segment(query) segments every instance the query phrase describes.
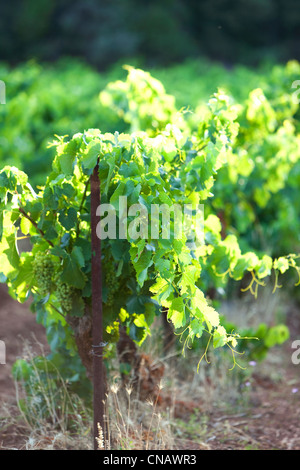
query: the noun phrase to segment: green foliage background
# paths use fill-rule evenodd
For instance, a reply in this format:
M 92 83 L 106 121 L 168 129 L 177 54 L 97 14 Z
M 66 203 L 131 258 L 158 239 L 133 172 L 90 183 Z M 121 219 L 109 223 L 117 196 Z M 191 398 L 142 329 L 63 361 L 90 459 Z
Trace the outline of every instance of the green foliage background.
M 280 60 L 299 59 L 299 24 L 300 16 L 298 0 L 191 0 L 187 2 L 180 0 L 167 0 L 163 2 L 156 0 L 116 0 L 112 1 L 86 0 L 16 0 L 9 2 L 1 2 L 0 13 L 0 57 L 13 63 L 23 61 L 33 57 L 43 61 L 52 61 L 64 56 L 71 56 L 84 59 L 94 66 L 101 69 L 121 59 L 138 57 L 146 61 L 147 66 L 155 64 L 165 65 L 191 57 L 202 55 L 231 64 L 238 62 L 254 64 L 266 59 Z
M 127 135 L 142 131 L 150 139 L 163 134 L 169 124 L 179 129 L 187 143 L 176 146 L 169 133 L 160 156 L 172 178 L 164 188 L 175 194 L 178 189 L 178 155 L 185 155 L 185 163 L 180 170 L 180 182 L 205 199 L 207 251 L 198 258 L 201 271 L 191 269 L 187 253 L 180 253 L 186 269 L 183 283 L 196 307 L 200 305 L 215 319 L 212 307 L 242 286 L 256 295 L 265 279 L 270 277 L 275 289 L 284 282 L 285 289 L 297 300 L 298 295 L 295 285 L 299 279 L 297 257 L 287 255 L 300 252 L 300 203 L 298 191 L 300 185 L 299 104 L 292 99 L 292 83 L 300 78 L 300 42 L 298 32 L 300 17 L 299 0 L 209 0 L 184 2 L 180 0 L 153 1 L 121 0 L 113 1 L 83 0 L 16 0 L 0 4 L 0 79 L 6 83 L 6 105 L 0 105 L 0 194 L 1 205 L 22 188 L 24 207 L 51 241 L 60 241 L 50 256 L 63 258 L 62 283 L 65 289 L 58 294 L 58 288 L 51 284 L 51 306 L 48 297 L 38 294 L 33 265 L 34 254 L 46 249 L 37 231 L 20 215 L 18 207 L 13 205 L 9 221 L 0 211 L 1 260 L 11 294 L 23 302 L 28 296 L 28 282 L 34 291 L 32 308 L 38 321 L 44 325 L 51 351 L 49 362 L 36 358 L 35 365 L 55 387 L 58 369 L 71 388 L 86 397 L 91 388 L 77 353 L 72 330 L 60 311 L 62 300 L 68 289 L 65 284 L 77 282 L 72 315 L 78 319 L 84 312 L 84 299 L 90 299 L 89 271 L 88 232 L 80 239 L 76 239 L 78 227 L 77 214 L 84 188 L 81 172 L 72 181 L 73 157 L 80 158 L 85 135 L 91 140 L 91 147 L 84 157 L 86 176 L 94 163 L 96 144 L 108 134 L 112 146 L 116 130 Z M 107 323 L 106 336 L 113 343 L 119 338 L 115 321 L 121 319 L 134 340 L 141 342 L 150 331 L 150 326 L 157 312 L 149 284 L 143 277 L 148 268 L 152 282 L 157 272 L 162 276 L 156 287 L 162 289 L 161 300 L 168 302 L 169 314 L 175 328 L 188 325 L 188 340 L 197 338 L 201 352 L 207 346 L 199 319 L 186 314 L 185 298 L 173 297 L 163 279 L 173 261 L 173 247 L 163 247 L 170 259 L 159 260 L 152 258 L 143 245 L 124 249 L 116 244 L 106 247 L 107 259 L 103 289 Z M 146 197 L 161 181 L 142 178 L 146 166 L 115 173 L 110 159 L 100 175 L 108 180 L 106 198 L 114 200 L 117 194 L 130 193 L 132 197 Z M 270 348 L 285 341 L 289 334 L 285 324 L 264 325 L 258 318 L 256 327 L 239 332 L 241 336 L 259 338 L 256 342 L 241 340 L 236 346 L 239 351 L 247 349 L 249 358 L 263 359 Z M 36 245 L 32 255 L 27 253 L 19 258 L 14 246 L 17 223 Z M 225 326 L 228 332 L 236 328 L 222 317 L 220 325 L 213 326 L 213 345 L 217 348 L 226 344 Z M 34 369 L 21 359 L 14 367 L 15 376 L 29 382 Z M 211 304 L 202 304 L 202 298 L 190 295 L 195 285 L 204 294 L 213 292 L 216 298 Z M 124 289 L 126 304 L 111 305 L 116 289 Z M 24 174 L 8 167 L 16 167 L 28 174 L 31 190 L 26 184 Z M 140 178 L 149 192 L 138 191 Z M 229 146 L 223 156 L 222 143 L 224 137 Z M 43 196 L 43 205 L 34 195 L 34 191 Z M 137 158 L 125 144 L 125 153 Z M 194 140 L 202 143 L 200 154 Z M 141 260 L 135 266 L 133 253 Z M 116 286 L 113 292 L 107 287 L 113 282 Z M 113 273 L 118 271 L 120 279 L 116 281 Z M 207 160 L 203 166 L 203 154 Z

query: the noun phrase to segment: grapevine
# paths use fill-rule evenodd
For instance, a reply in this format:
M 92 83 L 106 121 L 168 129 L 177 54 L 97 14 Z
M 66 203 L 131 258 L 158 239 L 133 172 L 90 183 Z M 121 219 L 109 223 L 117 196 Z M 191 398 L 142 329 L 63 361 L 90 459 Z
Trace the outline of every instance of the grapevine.
M 208 334 L 211 339 L 208 343 L 215 349 L 226 346 L 232 351 L 242 338 L 231 330 L 227 332 L 215 307 L 205 295 L 210 281 L 216 286 L 224 286 L 228 280 L 240 281 L 249 273 L 253 280 L 249 288 L 256 296 L 257 290 L 272 273 L 298 270 L 295 257 L 282 256 L 276 261 L 269 255 L 245 249 L 238 234 L 224 233 L 217 209 L 211 202 L 219 174 L 230 166 L 238 130 L 235 110 L 227 96 L 218 91 L 211 99 L 195 130 L 189 129 L 175 118 L 149 132 L 135 131 L 130 134 L 103 133 L 98 129 L 91 129 L 70 138 L 56 136 L 56 140 L 50 145 L 55 149 L 52 171 L 37 195 L 29 189 L 27 175 L 14 167 L 4 167 L 0 172 L 1 187 L 0 198 L 0 266 L 10 288 L 21 302 L 30 296 L 34 298 L 33 306 L 53 334 L 55 328 L 69 338 L 72 331 L 76 342 L 68 340 L 67 347 L 74 358 L 78 352 L 88 373 L 92 377 L 91 309 L 92 301 L 91 274 L 90 175 L 99 163 L 99 179 L 101 183 L 101 200 L 110 205 L 118 218 L 118 202 L 121 197 L 127 197 L 128 205 L 143 204 L 146 209 L 154 205 L 207 204 L 204 221 L 205 235 L 204 244 L 190 244 L 185 234 L 176 239 L 151 236 L 151 229 L 144 237 L 136 238 L 127 231 L 123 238 L 113 237 L 103 242 L 103 306 L 105 334 L 110 343 L 117 341 L 119 324 L 125 329 L 139 346 L 151 332 L 151 326 L 156 316 L 165 311 L 176 332 L 180 331 L 189 332 L 185 346 L 190 346 Z M 22 226 L 33 245 L 33 255 L 17 253 L 15 245 L 18 235 L 17 226 L 20 217 L 23 221 Z M 167 225 L 171 233 L 175 233 L 174 216 Z M 143 122 L 138 114 L 134 121 Z

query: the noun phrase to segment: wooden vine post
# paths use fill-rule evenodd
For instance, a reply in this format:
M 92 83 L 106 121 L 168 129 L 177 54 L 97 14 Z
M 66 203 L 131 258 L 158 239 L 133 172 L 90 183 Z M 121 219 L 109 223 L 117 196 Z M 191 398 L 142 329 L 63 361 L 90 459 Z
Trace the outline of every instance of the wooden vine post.
M 102 276 L 101 253 L 101 240 L 97 235 L 96 229 L 98 221 L 96 213 L 97 209 L 101 202 L 100 185 L 98 166 L 98 162 L 90 178 L 91 194 L 91 238 L 92 260 L 92 314 L 93 330 L 92 334 L 93 374 L 93 401 L 94 423 L 93 421 L 94 450 L 98 450 L 98 426 L 101 425 L 103 436 L 105 436 L 105 424 L 104 420 L 105 410 L 105 374 L 103 358 L 103 321 L 102 298 Z

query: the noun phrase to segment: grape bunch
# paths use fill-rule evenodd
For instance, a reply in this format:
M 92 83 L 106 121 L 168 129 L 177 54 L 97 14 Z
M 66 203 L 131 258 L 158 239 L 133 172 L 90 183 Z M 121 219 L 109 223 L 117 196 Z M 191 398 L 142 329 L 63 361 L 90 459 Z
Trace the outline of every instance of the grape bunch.
M 62 310 L 68 313 L 72 310 L 72 306 L 73 302 L 72 300 L 73 294 L 74 293 L 73 289 L 70 285 L 63 283 L 58 283 L 56 287 L 56 295 L 59 302 L 61 306 Z
M 72 310 L 73 300 L 72 300 L 74 293 L 74 288 L 71 286 L 61 281 L 60 274 L 58 271 L 55 276 L 55 291 L 56 297 L 61 307 L 64 312 L 68 313 Z
M 115 295 L 118 291 L 120 286 L 120 284 L 119 280 L 116 275 L 116 270 L 114 264 L 111 259 L 105 263 L 105 282 L 107 289 L 107 296 L 106 305 L 108 306 L 112 306 L 114 302 L 115 296 Z
M 38 252 L 35 256 L 33 263 L 33 271 L 36 281 L 39 292 L 43 297 L 49 294 L 52 288 L 52 279 L 54 271 L 54 265 L 53 261 L 49 255 L 42 252 Z

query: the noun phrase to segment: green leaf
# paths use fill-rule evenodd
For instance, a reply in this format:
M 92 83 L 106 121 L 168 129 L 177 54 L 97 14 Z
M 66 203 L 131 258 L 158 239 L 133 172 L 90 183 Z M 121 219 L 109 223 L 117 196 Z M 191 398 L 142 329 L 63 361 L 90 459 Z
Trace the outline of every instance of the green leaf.
M 107 164 L 109 168 L 109 170 L 105 184 L 104 193 L 105 194 L 109 193 L 108 192 L 110 182 L 114 171 L 116 166 L 115 163 L 115 155 L 109 155 L 109 156 L 106 161 Z
M 183 252 L 179 254 L 178 258 L 180 262 L 181 263 L 185 266 L 188 266 L 191 262 L 192 258 L 190 254 L 186 252 Z
M 144 316 L 149 327 L 153 322 L 157 311 L 157 306 L 152 302 L 148 302 L 144 304 L 145 310 Z
M 155 266 L 160 276 L 167 280 L 173 277 L 172 269 L 171 267 L 171 263 L 169 259 L 161 258 L 155 262 Z
M 185 293 L 194 294 L 194 293 L 196 289 L 196 280 L 198 279 L 200 272 L 200 266 L 191 265 L 190 266 L 186 266 L 181 277 L 179 284 L 182 293 Z
M 199 320 L 195 319 L 193 319 L 190 324 L 190 328 L 191 334 L 192 337 L 197 336 L 195 337 L 199 338 L 202 336 L 204 329 L 204 325 Z
M 209 305 L 205 297 L 203 292 L 197 287 L 191 299 L 191 309 L 195 318 L 196 318 L 202 322 L 205 321 L 210 332 L 213 327 L 218 327 L 220 322 L 219 314 L 214 308 Z
M 23 253 L 20 259 L 19 267 L 17 272 L 17 276 L 13 280 L 12 284 L 15 292 L 19 301 L 19 302 L 23 302 L 27 299 L 27 295 L 30 288 L 32 284 L 33 279 L 32 258 L 31 254 Z
M 20 223 L 20 228 L 23 235 L 28 235 L 31 227 L 31 223 L 26 217 L 22 217 Z
M 81 270 L 77 258 L 77 254 L 71 253 L 73 254 L 68 256 L 64 261 L 63 266 L 63 270 L 61 278 L 62 282 L 79 289 L 83 289 L 86 283 L 86 278 L 84 274 Z
M 223 347 L 227 342 L 227 334 L 225 328 L 222 326 L 218 326 L 215 330 L 213 334 L 213 346 L 215 349 L 221 347 Z
M 0 209 L 0 243 L 1 241 L 3 236 L 4 222 L 4 211 L 1 211 Z
M 162 150 L 162 154 L 167 162 L 171 162 L 175 157 L 177 153 L 177 149 L 175 143 L 172 141 L 166 141 L 166 142 L 163 146 Z
M 164 204 L 166 204 L 171 207 L 173 205 L 173 201 L 172 200 L 167 193 L 163 189 L 159 191 L 159 200 Z
M 266 277 L 270 275 L 273 264 L 273 261 L 271 257 L 266 255 L 264 255 L 262 259 L 263 260 L 260 260 L 259 264 L 256 268 L 256 271 L 258 278 L 262 278 Z
M 13 272 L 19 268 L 19 256 L 16 247 L 15 233 L 3 238 L 0 244 L 0 267 L 1 271 L 5 276 L 9 276 Z
M 218 312 L 212 307 L 208 305 L 203 309 L 202 313 L 205 321 L 209 329 L 209 330 L 213 327 L 217 327 L 219 324 L 220 318 Z
M 116 209 L 120 208 L 119 207 L 119 197 L 124 195 L 126 185 L 124 181 L 121 181 L 118 185 L 111 197 L 110 199 L 110 203 L 115 206 Z
M 74 138 L 68 142 L 64 145 L 63 151 L 59 156 L 59 162 L 60 168 L 63 174 L 65 175 L 69 175 L 73 174 L 73 171 L 75 160 L 76 155 L 79 147 L 79 143 L 77 139 L 78 138 Z
M 152 252 L 145 249 L 139 257 L 138 258 L 138 254 L 133 261 L 134 266 L 136 271 L 137 279 L 140 286 L 144 286 L 143 285 L 147 277 L 147 271 L 149 267 L 153 264 L 152 256 Z
M 185 307 L 183 299 L 181 297 L 177 297 L 173 299 L 169 308 L 167 317 L 171 320 L 173 324 L 175 329 L 179 328 L 185 325 L 186 321 L 185 311 Z
M 283 324 L 282 324 L 271 327 L 270 329 L 269 329 L 264 339 L 264 341 L 265 345 L 269 348 L 276 346 L 274 345 L 279 345 L 283 343 L 288 339 L 290 335 L 289 330 L 287 326 Z
M 95 168 L 99 156 L 101 151 L 101 144 L 99 141 L 93 142 L 95 141 L 91 141 L 88 145 L 88 147 L 86 151 L 83 155 L 81 160 L 84 167 L 91 170 Z
M 0 172 L 0 187 L 3 188 L 9 188 L 9 179 L 7 174 L 4 169 Z
M 210 214 L 205 221 L 205 229 L 206 229 L 216 234 L 218 234 L 221 232 L 222 228 L 222 226 L 220 220 L 216 215 Z
M 78 246 L 75 246 L 72 251 L 72 255 L 73 259 L 77 261 L 78 266 L 83 267 L 85 266 L 85 260 L 82 249 Z
M 138 163 L 134 161 L 130 161 L 130 162 L 122 164 L 120 169 L 119 171 L 120 175 L 124 177 L 124 178 L 128 178 L 140 175 L 142 173 L 141 169 L 138 164 Z
M 71 229 L 76 227 L 77 221 L 77 212 L 75 208 L 71 207 L 70 208 L 66 210 L 59 213 L 59 221 L 64 228 L 68 231 L 72 230 Z
M 49 186 L 45 188 L 43 195 L 43 199 L 46 207 L 50 210 L 57 210 L 58 206 L 58 198 L 51 187 L 49 187 Z
M 274 260 L 274 264 L 273 265 L 274 269 L 279 270 L 282 274 L 288 270 L 289 268 L 288 260 L 287 259 L 283 257 L 279 257 L 279 258 Z
M 232 271 L 232 275 L 235 280 L 241 280 L 243 276 L 245 271 L 252 271 L 259 264 L 259 260 L 256 254 L 252 252 L 248 252 L 243 255 L 240 256 L 235 265 Z
M 174 289 L 172 285 L 166 280 L 164 278 L 158 277 L 155 283 L 150 287 L 150 291 L 154 294 L 160 305 L 163 301 L 167 300 L 174 291 Z

